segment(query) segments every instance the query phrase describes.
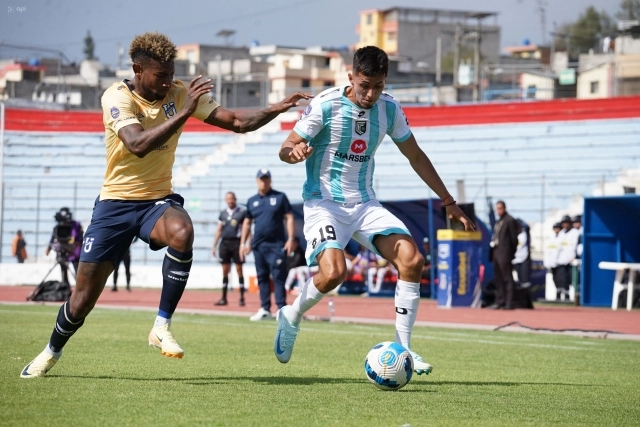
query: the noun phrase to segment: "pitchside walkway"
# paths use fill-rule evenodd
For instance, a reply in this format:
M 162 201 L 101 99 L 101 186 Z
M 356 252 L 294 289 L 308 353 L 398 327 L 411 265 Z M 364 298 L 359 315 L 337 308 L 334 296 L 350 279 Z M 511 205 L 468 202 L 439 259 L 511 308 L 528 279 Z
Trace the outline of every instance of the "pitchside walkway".
M 530 328 L 543 328 L 557 330 L 567 330 L 600 331 L 587 333 L 579 332 L 564 332 L 572 335 L 640 340 L 640 310 L 626 311 L 613 311 L 609 308 L 595 308 L 564 306 L 540 306 L 533 310 L 523 310 L 503 311 L 465 308 L 445 309 L 437 308 L 435 301 L 422 299 L 417 325 L 439 327 L 492 330 L 515 321 Z M 392 298 L 370 298 L 354 296 L 334 296 L 335 314 L 332 320 L 339 322 L 379 324 L 393 324 L 395 317 Z M 246 307 L 239 307 L 237 303 L 239 296 L 237 292 L 231 292 L 229 296 L 230 305 L 222 308 L 214 307 L 213 303 L 220 297 L 220 291 L 186 290 L 177 312 L 213 315 L 229 315 L 248 316 L 255 313 L 259 307 L 258 294 L 248 293 Z M 111 292 L 109 283 L 96 305 L 102 308 L 156 310 L 160 295 L 160 289 L 135 289 L 130 293 L 121 289 L 117 293 Z M 34 287 L 22 286 L 0 286 L 0 303 L 26 303 L 25 298 Z M 328 319 L 328 297 L 308 313 L 310 319 Z M 517 327 L 509 327 L 504 330 L 519 331 L 529 331 L 529 329 Z M 288 302 L 293 301 L 294 296 L 288 296 Z

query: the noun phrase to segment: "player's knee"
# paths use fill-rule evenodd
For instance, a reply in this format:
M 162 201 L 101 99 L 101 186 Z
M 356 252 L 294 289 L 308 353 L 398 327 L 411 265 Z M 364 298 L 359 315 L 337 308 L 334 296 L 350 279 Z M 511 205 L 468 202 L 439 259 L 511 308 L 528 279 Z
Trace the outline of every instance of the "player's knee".
M 325 276 L 330 285 L 335 286 L 339 285 L 345 281 L 347 276 L 347 272 L 346 267 L 344 263 L 333 263 L 326 266 Z
M 169 247 L 170 246 L 183 251 L 190 250 L 192 246 L 194 237 L 194 232 L 192 223 L 189 221 L 174 221 L 168 228 Z
M 421 274 L 424 264 L 424 260 L 420 253 L 417 251 L 400 259 L 398 270 L 405 273 L 410 275 Z

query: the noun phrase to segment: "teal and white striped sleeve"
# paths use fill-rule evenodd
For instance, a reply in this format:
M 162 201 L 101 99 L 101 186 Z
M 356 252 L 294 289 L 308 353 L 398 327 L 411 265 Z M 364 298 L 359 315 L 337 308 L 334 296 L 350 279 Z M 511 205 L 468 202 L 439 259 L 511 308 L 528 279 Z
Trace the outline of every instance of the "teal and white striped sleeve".
M 312 140 L 322 129 L 324 124 L 322 108 L 320 103 L 312 103 L 305 109 L 296 125 L 294 127 L 294 131 L 308 142 Z
M 389 130 L 388 133 L 392 140 L 396 143 L 401 143 L 407 140 L 411 135 L 411 131 L 409 126 L 409 122 L 405 114 L 402 109 L 398 103 L 394 103 L 395 109 L 395 118 L 392 126 Z

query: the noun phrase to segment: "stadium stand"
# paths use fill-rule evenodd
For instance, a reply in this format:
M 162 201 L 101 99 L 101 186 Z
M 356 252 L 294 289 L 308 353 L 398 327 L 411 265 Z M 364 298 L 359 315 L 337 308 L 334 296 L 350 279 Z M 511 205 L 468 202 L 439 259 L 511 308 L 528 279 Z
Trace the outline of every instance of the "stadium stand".
M 624 170 L 638 168 L 640 161 L 640 114 L 634 106 L 639 98 L 630 98 L 613 105 L 610 101 L 528 103 L 524 106 L 505 105 L 449 107 L 406 109 L 418 142 L 431 158 L 448 187 L 455 193 L 457 180 L 464 180 L 467 202 L 476 202 L 476 213 L 483 219 L 487 214 L 485 197 L 505 199 L 514 215 L 529 221 L 540 221 L 550 210 L 566 208 L 574 195 L 590 195 L 605 182 L 615 181 Z M 53 226 L 53 213 L 62 206 L 69 206 L 84 225 L 88 225 L 94 200 L 98 194 L 104 171 L 104 154 L 103 135 L 95 123 L 81 127 L 82 132 L 71 132 L 68 126 L 59 125 L 70 117 L 56 118 L 54 113 L 46 113 L 54 131 L 45 132 L 46 126 L 40 124 L 32 131 L 33 117 L 15 113 L 8 115 L 5 150 L 2 252 L 2 263 L 10 260 L 10 238 L 18 227 L 26 230 L 31 252 L 43 250 Z M 234 191 L 241 203 L 256 192 L 255 169 L 266 167 L 272 171 L 274 188 L 286 192 L 292 202 L 301 202 L 301 189 L 305 173 L 304 165 L 288 165 L 279 161 L 277 152 L 288 133 L 286 122 L 280 131 L 265 131 L 244 135 L 219 132 L 202 132 L 202 128 L 190 121 L 178 148 L 174 173 L 174 190 L 183 195 L 196 228 L 195 261 L 211 261 L 210 248 L 218 214 L 223 207 L 225 191 Z M 391 141 L 387 138 L 376 153 L 376 171 L 373 184 L 380 200 L 399 200 L 427 198 L 431 195 Z M 134 245 L 132 255 L 137 262 L 160 260 L 162 256 Z M 495 110 L 511 114 L 515 123 L 508 123 L 496 118 Z M 92 120 L 101 119 L 99 113 L 93 113 Z M 545 121 L 531 121 L 532 116 Z

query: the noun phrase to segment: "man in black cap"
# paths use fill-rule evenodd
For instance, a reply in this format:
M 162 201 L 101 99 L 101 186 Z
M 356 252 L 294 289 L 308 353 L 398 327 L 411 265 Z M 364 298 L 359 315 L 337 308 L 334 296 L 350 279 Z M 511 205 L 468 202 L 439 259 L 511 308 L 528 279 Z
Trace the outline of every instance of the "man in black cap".
M 553 224 L 553 228 L 554 236 L 550 239 L 547 242 L 544 249 L 544 255 L 543 264 L 546 269 L 551 273 L 554 284 L 557 290 L 557 264 L 559 244 L 559 234 L 562 229 L 562 224 L 559 222 Z
M 491 248 L 490 253 L 494 271 L 494 279 L 496 287 L 496 299 L 494 304 L 488 308 L 496 309 L 500 308 L 505 309 L 514 309 L 513 301 L 515 286 L 512 271 L 513 270 L 512 263 L 517 249 L 518 241 L 518 223 L 512 216 L 507 213 L 505 202 L 500 200 L 496 204 L 496 213 L 500 218 L 495 225 L 491 241 Z
M 286 297 L 285 282 L 288 274 L 286 258 L 293 250 L 295 234 L 294 221 L 291 207 L 286 195 L 271 188 L 271 173 L 266 169 L 261 169 L 257 172 L 256 179 L 259 193 L 248 199 L 246 213 L 243 225 L 240 246 L 240 253 L 242 261 L 253 250 L 261 303 L 261 307 L 256 314 L 249 318 L 253 321 L 272 319 L 269 276 L 273 277 L 276 304 L 279 309 L 286 305 Z M 255 222 L 253 237 L 251 233 L 251 225 Z M 285 236 L 285 219 L 287 232 Z

